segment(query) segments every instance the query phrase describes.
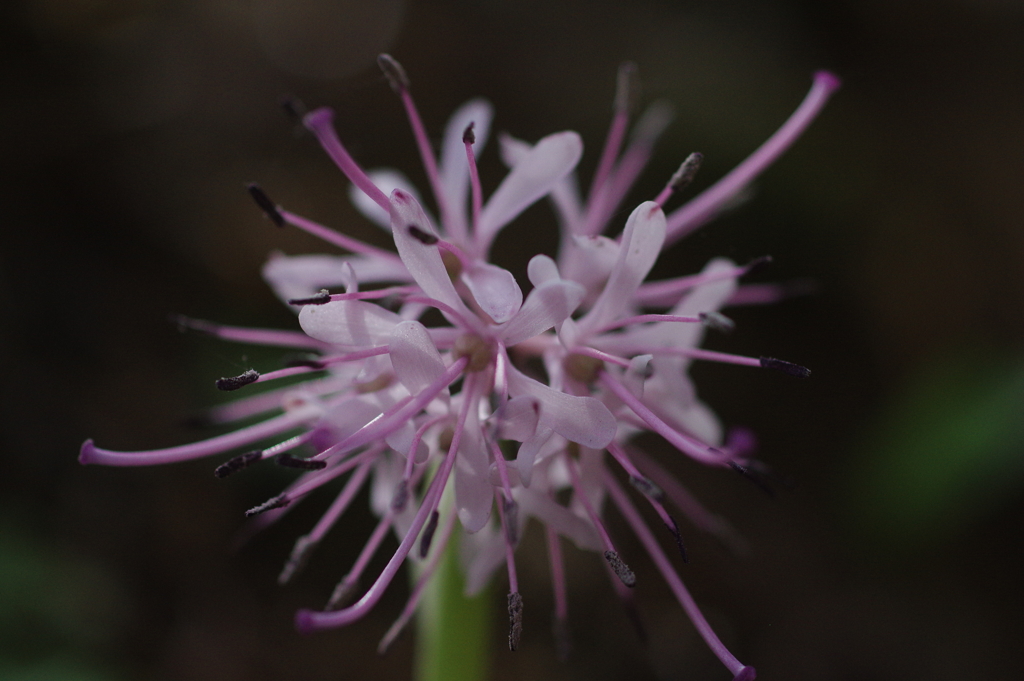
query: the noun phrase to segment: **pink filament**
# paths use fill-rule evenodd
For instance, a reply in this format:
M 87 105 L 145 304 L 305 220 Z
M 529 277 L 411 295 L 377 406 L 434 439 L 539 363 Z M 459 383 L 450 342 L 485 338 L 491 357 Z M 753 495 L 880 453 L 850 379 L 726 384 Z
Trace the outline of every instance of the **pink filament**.
M 798 108 L 776 132 L 746 159 L 712 186 L 668 216 L 665 246 L 669 246 L 714 218 L 722 207 L 734 196 L 781 156 L 800 136 L 820 112 L 831 95 L 840 85 L 838 78 L 830 73 L 822 71 L 815 74 L 812 87 Z
M 722 643 L 710 626 L 649 529 L 636 509 L 629 500 L 625 492 L 611 474 L 604 471 L 605 486 L 611 498 L 644 546 L 676 597 L 704 640 L 718 658 L 735 676 L 745 667 Z

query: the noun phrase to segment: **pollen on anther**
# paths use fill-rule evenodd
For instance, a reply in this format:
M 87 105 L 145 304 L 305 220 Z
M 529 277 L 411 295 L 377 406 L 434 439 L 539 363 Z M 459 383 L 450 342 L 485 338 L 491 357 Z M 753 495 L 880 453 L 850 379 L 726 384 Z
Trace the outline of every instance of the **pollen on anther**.
M 439 519 L 439 512 L 435 509 L 431 514 L 422 535 L 420 546 L 420 557 L 425 558 L 429 552 L 430 546 L 438 525 Z
M 277 206 L 269 197 L 257 183 L 250 183 L 247 187 L 247 189 L 253 199 L 258 206 L 275 225 L 279 227 L 284 227 L 286 221 Z
M 245 512 L 245 517 L 251 517 L 265 512 L 271 510 L 284 507 L 290 504 L 291 500 L 285 493 L 272 498 L 261 504 L 250 509 Z
M 400 63 L 388 54 L 380 54 L 377 59 L 378 64 L 388 81 L 394 91 L 399 94 L 404 91 L 409 89 L 410 83 L 406 73 Z
M 294 456 L 288 453 L 283 453 L 274 458 L 279 465 L 286 467 L 304 470 L 319 470 L 326 467 L 327 462 L 323 460 L 305 459 Z
M 811 371 L 807 368 L 800 365 L 769 357 L 760 357 L 760 363 L 761 367 L 777 370 L 792 376 L 803 378 L 809 378 Z
M 239 389 L 256 381 L 260 378 L 260 373 L 253 369 L 250 369 L 245 372 L 237 376 L 231 377 L 222 377 L 215 382 L 216 387 L 220 390 L 227 391 L 231 391 Z
M 407 228 L 410 235 L 425 245 L 432 245 L 437 244 L 439 240 L 438 237 L 428 233 L 417 226 L 410 224 Z
M 522 621 L 523 601 L 522 597 L 518 591 L 508 593 L 508 610 L 510 626 L 508 639 L 510 651 L 516 651 L 519 646 L 522 632 Z
M 635 587 L 636 581 L 635 574 L 621 558 L 616 551 L 608 550 L 603 554 L 606 560 L 613 571 L 623 584 L 630 588 Z
M 321 289 L 319 292 L 311 296 L 304 298 L 296 298 L 287 300 L 289 305 L 322 305 L 331 301 L 331 293 L 326 289 Z
M 216 468 L 214 473 L 217 478 L 224 478 L 245 468 L 246 468 L 262 459 L 263 450 L 254 450 L 237 456 L 220 465 Z
M 474 133 L 475 122 L 470 122 L 465 129 L 463 133 L 463 144 L 475 144 L 476 140 L 475 131 Z

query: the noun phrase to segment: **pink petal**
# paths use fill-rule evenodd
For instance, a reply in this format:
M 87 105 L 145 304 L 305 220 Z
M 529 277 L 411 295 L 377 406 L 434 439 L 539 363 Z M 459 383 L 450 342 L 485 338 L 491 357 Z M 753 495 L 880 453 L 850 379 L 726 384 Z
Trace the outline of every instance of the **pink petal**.
M 523 294 L 513 275 L 507 270 L 485 262 L 477 261 L 462 273 L 461 279 L 466 284 L 476 301 L 487 315 L 497 324 L 505 323 L 518 312 L 523 302 Z
M 584 299 L 586 292 L 584 288 L 575 282 L 560 280 L 550 280 L 531 291 L 519 312 L 500 332 L 506 345 L 511 346 L 533 337 L 561 323 L 571 315 Z
M 439 378 L 445 371 L 444 363 L 426 328 L 419 321 L 403 321 L 393 328 L 389 343 L 389 352 L 392 366 L 399 381 L 413 394 L 418 393 Z
M 452 307 L 466 316 L 472 316 L 459 297 L 443 263 L 438 248 L 434 245 L 425 244 L 410 234 L 409 228 L 413 226 L 430 235 L 437 236 L 434 228 L 418 202 L 410 195 L 397 188 L 391 195 L 391 221 L 393 237 L 400 257 L 415 281 L 429 297 L 436 299 Z
M 412 279 L 401 261 L 362 255 L 344 256 L 313 255 L 288 256 L 275 252 L 263 266 L 262 275 L 281 300 L 286 301 L 293 299 L 309 297 L 322 289 L 345 285 L 345 266 L 350 265 L 358 281 L 365 283 L 408 282 Z
M 603 448 L 613 439 L 617 425 L 616 420 L 609 410 L 596 398 L 569 395 L 555 390 L 532 379 L 510 366 L 509 371 L 509 387 L 512 394 L 531 395 L 541 402 L 541 414 L 539 426 L 550 428 L 570 441 L 594 448 Z
M 554 435 L 554 431 L 550 428 L 543 428 L 538 430 L 534 436 L 523 442 L 518 451 L 516 460 L 517 468 L 520 478 L 524 487 L 529 487 L 532 479 L 533 468 L 538 454 Z
M 593 308 L 579 323 L 581 333 L 587 334 L 618 317 L 625 311 L 636 290 L 645 278 L 659 255 L 665 236 L 665 216 L 658 204 L 651 202 L 644 202 L 633 211 L 628 220 L 622 237 L 617 260 L 608 281 Z
M 491 418 L 495 426 L 494 431 L 494 438 L 505 440 L 515 440 L 519 442 L 523 442 L 533 437 L 536 432 L 540 411 L 540 404 L 535 398 L 528 396 L 519 396 L 511 399 L 499 407 Z
M 528 264 L 528 277 L 531 283 L 536 287 L 550 280 L 561 278 L 558 267 L 554 260 L 548 256 L 540 254 L 533 257 Z
M 482 251 L 486 251 L 499 231 L 526 208 L 551 191 L 559 180 L 565 177 L 577 164 L 582 154 L 582 141 L 577 133 L 566 131 L 543 138 L 517 163 L 492 195 L 483 209 L 478 227 L 478 242 Z
M 578 547 L 583 550 L 595 551 L 603 549 L 603 545 L 599 536 L 592 524 L 586 519 L 575 514 L 567 508 L 556 503 L 544 494 L 530 490 L 518 490 L 517 499 L 520 504 L 520 513 L 532 515 L 559 534 L 569 539 Z
M 360 301 L 345 300 L 332 302 L 321 305 L 304 305 L 299 315 L 299 323 L 305 333 L 316 339 L 338 345 L 359 348 L 386 346 L 389 342 L 392 333 L 401 320 L 398 315 L 378 305 Z

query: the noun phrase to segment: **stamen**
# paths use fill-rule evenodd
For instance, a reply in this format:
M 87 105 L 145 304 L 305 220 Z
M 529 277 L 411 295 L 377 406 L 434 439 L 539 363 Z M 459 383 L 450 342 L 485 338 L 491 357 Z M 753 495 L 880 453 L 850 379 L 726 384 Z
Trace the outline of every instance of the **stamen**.
M 773 358 L 765 357 L 760 357 L 760 365 L 765 368 L 774 369 L 795 377 L 804 378 L 809 378 L 811 373 L 810 369 L 796 364 Z
M 664 494 L 662 490 L 639 471 L 632 462 L 624 449 L 616 443 L 612 442 L 608 445 L 607 450 L 629 475 L 629 482 L 636 489 L 642 493 L 657 513 L 665 526 L 671 534 L 684 563 L 690 562 L 676 521 L 664 506 Z
M 518 591 L 514 591 L 508 594 L 508 610 L 510 626 L 508 639 L 510 651 L 516 651 L 519 646 L 522 632 L 522 622 L 523 600 Z
M 270 329 L 255 329 L 244 327 L 235 327 L 192 318 L 182 315 L 175 315 L 170 318 L 181 330 L 190 329 L 211 335 L 220 339 L 243 343 L 311 350 L 317 351 L 332 348 L 329 344 L 314 339 L 301 332 Z
M 262 450 L 254 450 L 237 456 L 220 465 L 216 468 L 214 473 L 216 477 L 222 479 L 245 468 L 259 461 L 263 458 L 263 454 Z
M 323 460 L 318 460 L 299 458 L 287 453 L 279 454 L 275 459 L 278 465 L 286 467 L 304 470 L 320 470 L 326 467 L 327 462 Z
M 413 131 L 415 140 L 438 206 L 442 224 L 450 224 L 449 208 L 441 182 L 436 159 L 424 126 L 409 89 L 409 80 L 402 66 L 388 54 L 380 54 L 378 58 L 378 64 L 387 78 L 393 90 L 399 95 Z
M 625 586 L 631 588 L 635 587 L 635 575 L 622 560 L 615 548 L 604 524 L 583 488 L 578 468 L 578 463 L 573 457 L 567 457 L 566 461 L 575 498 L 579 500 L 603 543 L 605 547 L 605 557 L 615 574 Z M 610 556 L 614 556 L 615 563 Z
M 713 219 L 731 199 L 745 188 L 791 146 L 817 116 L 831 95 L 840 85 L 838 78 L 828 72 L 817 72 L 812 87 L 800 105 L 779 129 L 744 161 L 713 185 L 668 216 L 665 248 Z
M 610 550 L 605 550 L 604 556 L 609 565 L 616 575 L 624 585 L 631 588 L 635 587 L 636 581 L 635 574 L 621 558 L 617 552 Z
M 439 519 L 439 512 L 434 509 L 423 531 L 420 544 L 420 559 L 424 558 L 429 554 L 430 545 L 437 527 Z
M 410 83 L 404 68 L 394 58 L 387 54 L 380 54 L 377 59 L 378 65 L 384 74 L 395 93 L 400 94 L 409 88 Z
M 692 152 L 684 161 L 679 168 L 672 176 L 662 191 L 654 200 L 657 204 L 663 208 L 668 199 L 675 193 L 680 191 L 691 183 L 702 163 L 703 159 L 703 155 L 698 152 Z
M 704 312 L 699 314 L 699 320 L 708 327 L 723 333 L 731 333 L 735 328 L 735 322 L 719 312 L 711 311 L 713 312 Z
M 394 252 L 373 246 L 323 225 L 281 208 L 281 215 L 287 223 L 300 229 L 330 244 L 357 254 L 369 255 L 392 261 L 400 261 L 399 256 Z
M 305 566 L 313 550 L 317 547 L 319 542 L 310 539 L 309 535 L 305 535 L 298 538 L 288 559 L 283 569 L 278 578 L 278 583 L 281 585 L 287 584 L 293 576 L 302 570 Z
M 293 96 L 285 96 L 280 100 L 280 105 L 285 114 L 291 119 L 296 122 L 301 122 L 302 118 L 308 113 L 308 109 L 304 103 L 299 99 Z
M 378 523 L 366 544 L 350 570 L 336 587 L 325 607 L 326 610 L 332 610 L 343 604 L 355 590 L 359 583 L 362 574 L 386 537 L 391 527 L 393 520 L 392 514 L 386 513 Z
M 373 183 L 362 169 L 354 160 L 342 144 L 333 126 L 334 111 L 328 107 L 321 107 L 307 114 L 303 119 L 304 125 L 315 134 L 323 149 L 328 154 L 343 173 L 362 191 L 385 211 L 390 212 L 390 202 L 387 196 Z
M 278 583 L 283 585 L 301 570 L 313 548 L 318 545 L 327 532 L 345 511 L 361 488 L 367 477 L 372 465 L 373 460 L 369 459 L 361 464 L 349 478 L 340 492 L 309 534 L 299 538 L 289 559 L 278 578 Z
M 639 416 L 649 427 L 667 440 L 682 452 L 701 462 L 711 465 L 726 465 L 722 452 L 678 431 L 670 426 L 661 419 L 649 408 L 631 394 L 628 389 L 606 371 L 600 371 L 597 379 Z
M 746 479 L 752 482 L 762 491 L 770 497 L 775 497 L 774 489 L 765 482 L 756 472 L 752 470 L 750 466 L 746 466 L 735 461 L 729 461 L 730 467 Z
M 273 509 L 282 508 L 291 503 L 292 499 L 285 494 L 281 494 L 272 498 L 261 504 L 246 511 L 244 516 L 251 517 Z
M 300 298 L 290 299 L 287 301 L 289 305 L 322 305 L 331 302 L 331 293 L 326 289 L 321 289 L 318 293 L 306 298 Z
M 472 221 L 474 232 L 479 224 L 480 214 L 482 210 L 482 187 L 480 182 L 478 168 L 472 146 L 475 142 L 474 124 L 472 121 L 465 130 L 463 137 L 463 141 L 465 146 L 470 174 L 472 205 Z
M 606 196 L 605 188 L 623 143 L 628 125 L 630 113 L 637 98 L 636 93 L 638 89 L 636 64 L 626 62 L 619 67 L 613 118 L 605 144 L 591 185 L 586 204 L 587 211 L 583 221 L 582 234 L 593 235 L 600 231 L 604 213 L 607 207 L 602 199 Z
M 231 377 L 223 377 L 216 380 L 215 384 L 218 389 L 224 391 L 233 391 L 255 382 L 260 379 L 260 373 L 252 368 L 237 376 Z
M 406 625 L 416 611 L 418 605 L 441 560 L 445 554 L 444 548 L 448 542 L 457 514 L 453 511 L 447 514 L 446 521 L 442 529 L 442 534 L 439 540 L 440 548 L 434 552 L 427 564 L 421 568 L 418 580 L 403 611 L 386 633 L 380 642 L 377 650 L 378 654 L 384 654 Z
M 708 323 L 703 314 L 717 314 L 715 313 L 703 313 L 698 317 L 661 314 L 643 314 L 617 320 L 609 323 L 597 329 L 594 333 L 603 333 L 607 331 L 636 324 L 654 322 Z
M 676 597 L 706 643 L 712 651 L 729 670 L 736 675 L 745 667 L 729 651 L 713 631 L 657 542 L 651 531 L 616 480 L 609 472 L 604 471 L 605 486 L 611 498 L 646 549 Z
M 518 526 L 519 504 L 513 499 L 504 499 L 502 507 L 505 518 L 506 541 L 513 547 L 517 545 L 519 540 L 518 531 Z
M 550 526 L 545 526 L 549 559 L 551 569 L 552 583 L 555 607 L 553 627 L 555 635 L 556 652 L 560 660 L 568 659 L 570 645 L 567 624 L 568 615 L 565 570 L 558 535 Z
M 278 207 L 261 188 L 257 183 L 250 183 L 246 186 L 252 198 L 269 219 L 278 227 L 283 228 L 285 224 L 285 220 Z

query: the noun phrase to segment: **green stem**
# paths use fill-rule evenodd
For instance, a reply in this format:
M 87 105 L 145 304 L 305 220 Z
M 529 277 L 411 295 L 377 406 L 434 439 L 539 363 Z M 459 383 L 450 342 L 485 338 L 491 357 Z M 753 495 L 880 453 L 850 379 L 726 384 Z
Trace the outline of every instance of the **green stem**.
M 490 588 L 472 597 L 464 596 L 464 583 L 458 557 L 459 533 L 456 529 L 421 600 L 417 615 L 417 637 L 415 667 L 415 681 L 480 681 L 488 677 L 490 638 Z

